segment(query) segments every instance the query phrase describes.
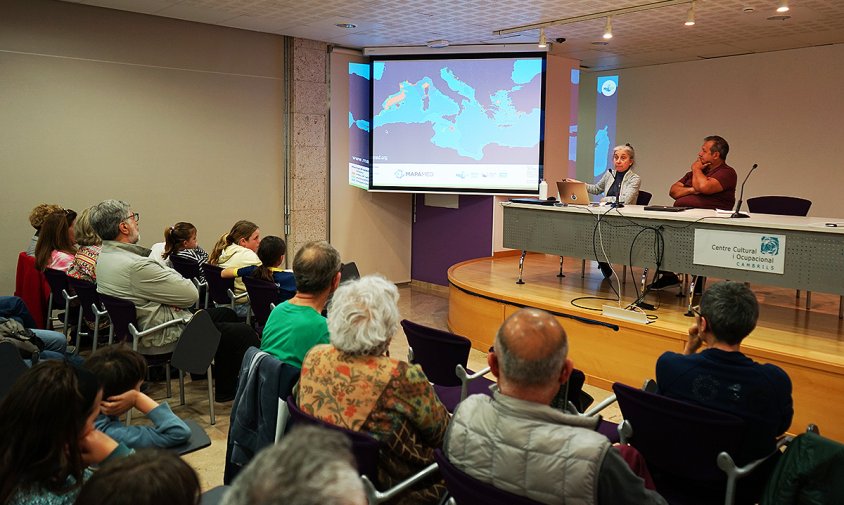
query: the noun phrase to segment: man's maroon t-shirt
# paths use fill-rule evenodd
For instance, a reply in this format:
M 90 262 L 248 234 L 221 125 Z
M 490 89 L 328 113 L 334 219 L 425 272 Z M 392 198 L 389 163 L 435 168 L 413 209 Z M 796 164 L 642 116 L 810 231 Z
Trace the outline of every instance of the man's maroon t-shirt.
M 695 194 L 684 196 L 675 200 L 674 207 L 686 207 L 712 209 L 732 209 L 735 203 L 735 191 L 737 183 L 737 175 L 734 169 L 724 163 L 718 167 L 714 169 L 708 168 L 703 170 L 704 174 L 719 181 L 723 189 L 721 192 L 708 195 L 702 194 Z M 692 172 L 691 171 L 678 181 L 687 187 L 692 187 Z

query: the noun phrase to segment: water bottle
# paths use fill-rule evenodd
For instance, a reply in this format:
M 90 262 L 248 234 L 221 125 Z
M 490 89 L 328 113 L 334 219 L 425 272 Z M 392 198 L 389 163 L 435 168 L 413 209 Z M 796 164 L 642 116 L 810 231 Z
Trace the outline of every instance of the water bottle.
M 540 182 L 539 187 L 539 199 L 542 200 L 547 200 L 548 196 L 548 185 L 547 183 L 544 179 Z

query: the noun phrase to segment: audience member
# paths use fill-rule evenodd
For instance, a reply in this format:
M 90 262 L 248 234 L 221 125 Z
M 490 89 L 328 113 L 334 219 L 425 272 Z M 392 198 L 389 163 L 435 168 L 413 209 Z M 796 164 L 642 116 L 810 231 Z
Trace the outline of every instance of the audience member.
M 666 351 L 656 362 L 656 375 L 659 392 L 670 397 L 733 414 L 746 420 L 748 425 L 743 452 L 735 458 L 740 465 L 773 453 L 777 438 L 789 428 L 793 415 L 792 390 L 791 381 L 785 371 L 773 364 L 758 364 L 741 352 L 741 342 L 755 328 L 759 312 L 758 302 L 753 292 L 745 284 L 738 282 L 722 282 L 710 286 L 703 294 L 700 306 L 695 308 L 695 324 L 690 327 L 688 340 L 682 354 Z
M 225 278 L 240 277 L 252 277 L 275 283 L 278 290 L 277 305 L 293 297 L 296 292 L 296 285 L 293 271 L 284 270 L 281 266 L 284 262 L 286 251 L 286 243 L 280 237 L 268 236 L 262 239 L 257 250 L 257 254 L 261 261 L 261 266 L 249 266 L 238 268 L 228 268 L 222 271 L 221 276 Z
M 149 328 L 176 319 L 183 319 L 192 316 L 188 308 L 197 303 L 198 291 L 192 282 L 171 269 L 164 267 L 148 257 L 149 250 L 136 245 L 140 235 L 138 222 L 139 214 L 130 210 L 129 203 L 115 200 L 107 200 L 97 205 L 91 215 L 91 225 L 104 241 L 97 265 L 97 292 L 131 301 L 135 305 L 139 323 L 142 328 Z M 258 346 L 259 342 L 254 330 L 238 321 L 237 315 L 228 308 L 207 309 L 221 335 L 221 340 L 215 357 L 216 373 L 216 401 L 225 402 L 234 398 L 238 373 L 243 355 L 250 346 Z M 171 352 L 184 328 L 184 324 L 176 324 L 140 339 L 139 350 L 144 354 L 160 354 Z
M 573 363 L 567 356 L 568 349 L 566 332 L 553 316 L 541 310 L 531 308 L 520 310 L 506 319 L 496 335 L 494 349 L 488 356 L 489 365 L 499 384 L 493 396 L 472 395 L 458 405 L 450 424 L 445 443 L 446 454 L 452 463 L 470 476 L 504 490 L 542 503 L 653 504 L 666 504 L 658 493 L 645 489 L 643 480 L 635 475 L 618 451 L 614 450 L 605 436 L 595 431 L 599 418 L 566 414 L 548 406 L 573 369 Z
M 103 401 L 101 405 L 101 412 L 94 422 L 95 428 L 132 448 L 166 448 L 181 444 L 188 440 L 191 434 L 190 429 L 181 419 L 172 412 L 167 402 L 160 404 L 139 390 L 147 373 L 147 363 L 143 356 L 126 345 L 120 344 L 100 348 L 85 360 L 84 366 L 96 375 L 103 388 Z M 152 420 L 153 425 L 124 425 L 118 418 L 134 407 Z
M 163 246 L 160 256 L 163 260 L 169 262 L 171 256 L 175 256 L 195 262 L 198 266 L 207 262 L 209 258 L 208 254 L 197 244 L 197 229 L 193 224 L 185 222 L 178 222 L 173 226 L 165 229 L 164 236 L 165 240 Z M 200 269 L 198 280 L 204 283 L 205 279 L 204 275 Z
M 326 241 L 308 242 L 298 250 L 294 258 L 293 267 L 297 292 L 292 298 L 279 305 L 272 311 L 262 332 L 261 349 L 290 365 L 301 368 L 304 355 L 315 345 L 329 343 L 327 321 L 321 314 L 330 295 L 336 290 L 340 280 L 340 254 Z
M 74 258 L 76 251 L 73 225 L 76 218 L 76 213 L 69 209 L 64 212 L 50 214 L 44 219 L 35 248 L 35 265 L 37 269 L 43 271 L 47 268 L 64 271 L 68 270 Z
M 222 235 L 216 244 L 209 258 L 208 262 L 224 269 L 229 268 L 236 268 L 253 265 L 257 266 L 262 263 L 256 253 L 260 240 L 260 230 L 257 225 L 249 221 L 242 220 L 235 223 L 229 233 Z M 249 309 L 245 303 L 241 302 L 236 305 L 236 310 L 241 317 L 245 317 Z M 235 295 L 245 293 L 245 287 L 241 279 L 235 279 Z
M 96 283 L 96 263 L 102 247 L 102 241 L 93 228 L 90 223 L 90 217 L 93 207 L 83 209 L 76 222 L 74 229 L 74 235 L 76 243 L 78 247 L 73 260 L 67 272 L 68 277 L 84 280 L 92 283 Z
M 35 249 L 43 221 L 49 214 L 64 211 L 61 207 L 55 204 L 40 204 L 33 208 L 29 216 L 30 225 L 36 230 L 26 250 L 26 254 L 30 256 L 35 256 Z
M 398 293 L 396 286 L 380 276 L 365 276 L 358 280 L 346 282 L 335 291 L 328 316 L 331 345 L 318 345 L 308 352 L 303 362 L 297 402 L 303 411 L 324 421 L 352 430 L 366 432 L 383 443 L 378 464 L 378 479 L 384 486 L 393 486 L 433 463 L 433 450 L 441 446 L 450 415 L 437 397 L 430 383 L 420 367 L 386 356 L 390 341 L 399 328 Z M 430 478 L 423 481 L 402 496 L 402 503 L 432 503 L 444 493 L 444 486 L 438 478 Z
M 31 330 L 44 344 L 44 348 L 40 353 L 40 359 L 59 359 L 68 358 L 67 349 L 67 339 L 65 335 L 56 331 L 41 329 L 37 328 L 36 322 L 28 310 L 25 304 L 21 298 L 14 296 L 0 296 L 0 318 L 6 318 L 13 319 L 21 323 L 23 327 Z M 76 364 L 82 361 L 73 359 Z
M 109 463 L 100 468 L 83 486 L 74 505 L 200 505 L 200 482 L 195 471 L 177 455 L 171 451 L 144 449 L 126 457 Z
M 349 439 L 340 433 L 314 426 L 296 426 L 278 444 L 269 446 L 261 451 L 237 477 L 222 501 L 222 505 L 363 505 L 367 503 L 362 484 L 356 470 Z
M 89 465 L 97 465 L 127 454 L 132 450 L 93 428 L 93 422 L 98 414 L 102 393 L 96 378 L 91 372 L 60 361 L 45 361 L 31 368 L 18 379 L 0 406 L 0 503 L 7 505 L 47 504 L 52 505 L 68 505 L 73 503 L 84 480 L 90 477 Z

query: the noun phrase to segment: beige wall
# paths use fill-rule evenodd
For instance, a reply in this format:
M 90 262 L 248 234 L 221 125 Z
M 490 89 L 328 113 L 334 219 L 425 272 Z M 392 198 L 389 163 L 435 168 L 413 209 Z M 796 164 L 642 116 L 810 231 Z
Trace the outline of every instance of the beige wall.
M 142 245 L 162 240 L 163 229 L 178 220 L 192 221 L 199 229 L 199 243 L 207 248 L 238 219 L 245 218 L 260 224 L 263 234 L 282 235 L 284 149 L 282 126 L 283 37 L 66 3 L 37 0 L 4 2 L 0 23 L 0 167 L 4 195 L 0 200 L 0 294 L 12 294 L 17 254 L 26 246 L 32 234 L 27 218 L 30 209 L 40 202 L 53 202 L 79 210 L 108 197 L 128 200 L 141 215 Z
M 331 55 L 330 108 L 332 112 L 330 123 L 331 169 L 330 182 L 330 241 L 340 252 L 344 261 L 355 261 L 362 275 L 379 272 L 393 282 L 410 282 L 411 254 L 411 195 L 399 193 L 371 193 L 348 184 L 348 164 L 349 156 L 348 133 L 349 89 L 348 62 L 353 61 L 366 61 L 362 57 L 344 52 L 335 51 Z
M 844 217 L 838 196 L 844 179 L 837 144 L 841 135 L 841 119 L 844 115 L 841 85 L 844 80 L 844 44 L 639 68 L 619 71 L 617 142 L 629 142 L 636 148 L 637 169 L 643 180 L 642 189 L 654 193 L 652 204 L 671 204 L 667 189 L 689 169 L 706 135 L 717 134 L 726 138 L 732 147 L 727 161 L 739 173 L 739 185 L 754 162 L 760 166 L 747 183 L 745 198 L 764 195 L 793 195 L 813 200 L 810 216 Z M 581 115 L 578 154 L 578 174 L 583 177 L 591 173 L 594 126 L 594 100 L 597 74 L 584 74 L 581 83 Z

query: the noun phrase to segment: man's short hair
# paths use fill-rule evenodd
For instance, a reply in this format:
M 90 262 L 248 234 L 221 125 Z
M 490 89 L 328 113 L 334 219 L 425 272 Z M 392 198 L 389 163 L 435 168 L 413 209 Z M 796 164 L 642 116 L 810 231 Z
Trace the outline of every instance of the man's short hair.
M 222 500 L 222 505 L 275 505 L 280 504 L 313 505 L 363 505 L 366 501 L 362 484 L 355 468 L 349 439 L 339 432 L 316 426 L 300 426 L 294 428 L 282 439 L 281 443 L 264 448 L 235 479 L 231 488 Z
M 109 199 L 102 202 L 93 207 L 90 217 L 90 223 L 95 232 L 99 235 L 102 240 L 113 240 L 119 236 L 120 232 L 119 227 L 120 223 L 126 220 L 131 206 L 125 201 Z
M 716 135 L 705 137 L 704 142 L 712 141 L 713 143 L 710 149 L 710 153 L 718 152 L 722 161 L 726 160 L 730 148 L 728 142 L 723 138 Z
M 501 374 L 513 383 L 523 386 L 539 386 L 558 379 L 567 355 L 567 340 L 565 331 L 552 315 L 539 309 L 529 308 L 519 310 L 504 321 L 495 338 L 494 351 L 498 358 Z M 547 347 L 546 352 L 540 353 L 538 357 L 531 359 L 520 356 L 523 352 L 516 348 L 516 342 L 526 342 L 525 338 L 517 333 L 526 332 L 560 332 L 550 338 L 546 338 L 538 345 Z M 543 337 L 537 333 L 538 338 Z
M 756 327 L 759 311 L 758 302 L 754 293 L 744 283 L 727 281 L 714 284 L 705 291 L 701 299 L 700 310 L 701 316 L 705 318 L 709 329 L 717 340 L 732 345 L 738 344 Z
M 124 393 L 136 387 L 139 382 L 145 378 L 147 369 L 146 359 L 141 354 L 131 349 L 128 345 L 121 344 L 101 347 L 84 361 L 84 366 L 96 376 L 103 388 L 103 399 Z
M 341 265 L 340 256 L 337 250 L 326 241 L 315 241 L 307 243 L 298 250 L 293 260 L 293 272 L 298 292 L 309 294 L 318 294 L 329 288 L 334 277 L 340 270 Z

